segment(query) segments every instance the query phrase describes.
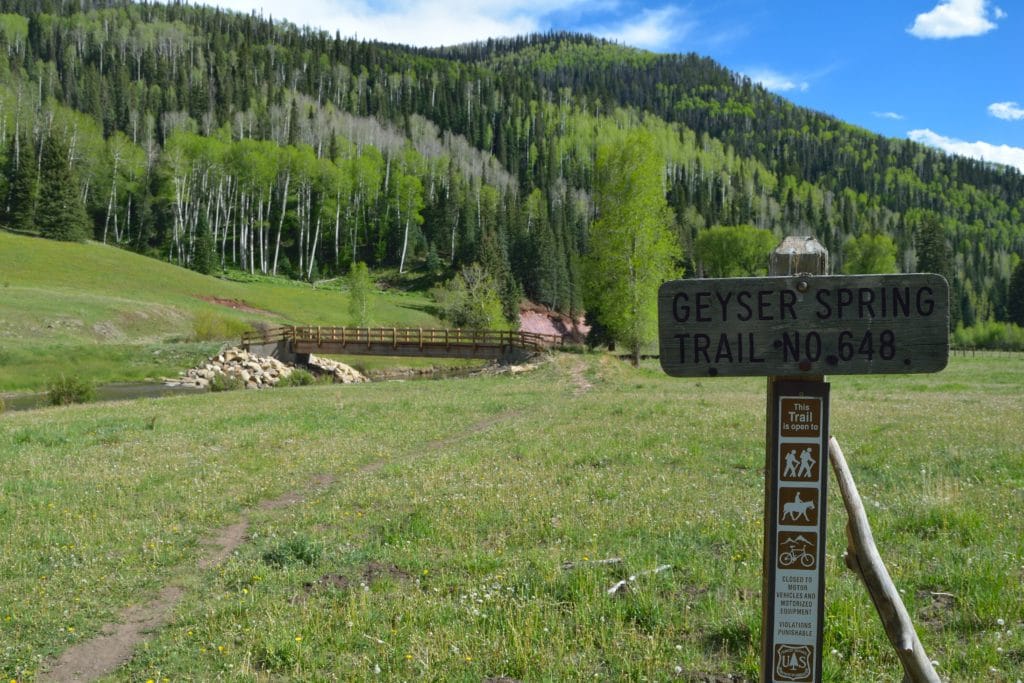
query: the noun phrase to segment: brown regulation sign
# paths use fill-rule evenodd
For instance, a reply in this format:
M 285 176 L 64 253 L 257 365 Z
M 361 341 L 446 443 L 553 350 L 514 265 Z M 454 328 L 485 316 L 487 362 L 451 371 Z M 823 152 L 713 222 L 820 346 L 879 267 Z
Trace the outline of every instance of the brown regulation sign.
M 677 280 L 662 284 L 658 295 L 660 360 L 663 370 L 671 376 L 812 376 L 816 375 L 936 372 L 944 368 L 948 360 L 949 309 L 948 283 L 936 273 L 850 276 L 791 276 Z
M 822 640 L 825 582 L 825 538 L 828 450 L 829 385 L 824 382 L 775 382 L 769 399 L 773 405 L 766 505 L 767 518 L 765 596 L 768 607 L 764 615 L 763 659 L 767 664 L 761 680 L 772 683 L 813 683 L 821 680 Z

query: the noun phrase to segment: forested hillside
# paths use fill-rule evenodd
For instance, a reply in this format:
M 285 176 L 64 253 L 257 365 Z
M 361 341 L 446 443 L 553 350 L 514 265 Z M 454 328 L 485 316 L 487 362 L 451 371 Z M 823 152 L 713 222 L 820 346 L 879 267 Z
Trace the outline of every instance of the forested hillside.
M 748 225 L 782 234 L 815 234 L 841 263 L 849 236 L 886 235 L 895 243 L 898 269 L 945 272 L 954 283 L 954 316 L 966 323 L 1007 317 L 1009 281 L 1024 249 L 1024 177 L 1018 171 L 945 154 L 905 140 L 887 139 L 797 106 L 697 55 L 655 55 L 584 36 L 547 34 L 434 50 L 361 42 L 258 17 L 184 5 L 0 0 L 0 220 L 12 228 L 66 238 L 89 236 L 207 272 L 226 267 L 312 279 L 346 271 L 354 260 L 405 270 L 483 264 L 509 302 L 522 295 L 572 314 L 582 310 L 580 265 L 596 210 L 592 196 L 596 145 L 646 127 L 665 156 L 665 187 L 689 275 L 706 272 L 697 239 L 712 227 Z

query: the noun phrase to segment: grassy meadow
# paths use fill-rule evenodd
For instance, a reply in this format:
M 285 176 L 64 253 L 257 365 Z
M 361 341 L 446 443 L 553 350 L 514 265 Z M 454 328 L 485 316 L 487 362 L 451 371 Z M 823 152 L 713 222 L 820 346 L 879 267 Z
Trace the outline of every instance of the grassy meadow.
M 30 681 L 42 675 L 61 653 L 92 638 L 130 606 L 153 600 L 168 585 L 182 592 L 166 622 L 137 645 L 132 659 L 103 680 L 404 680 L 479 681 L 504 675 L 522 681 L 620 680 L 756 680 L 759 649 L 765 382 L 760 379 L 681 380 L 665 377 L 654 363 L 635 369 L 605 356 L 562 354 L 531 373 L 433 381 L 313 387 L 85 405 L 0 415 L 0 673 L 3 681 Z M 951 681 L 1018 681 L 1024 674 L 1024 356 L 952 358 L 949 369 L 934 375 L 833 378 L 832 423 L 868 506 L 877 544 L 941 675 Z M 902 675 L 865 590 L 843 564 L 845 514 L 835 486 L 830 491 L 824 668 L 828 681 L 898 680 Z M 209 539 L 242 520 L 247 524 L 243 542 L 220 563 L 211 563 Z M 626 593 L 610 596 L 607 589 L 629 575 L 638 575 Z
M 338 282 L 322 289 L 280 278 L 254 278 L 235 273 L 244 282 L 207 276 L 117 248 L 96 243 L 72 244 L 0 232 L 0 391 L 38 389 L 62 372 L 94 381 L 135 380 L 171 376 L 213 353 L 225 340 L 238 339 L 242 330 L 252 323 L 341 325 L 348 323 L 348 298 Z M 370 318 L 380 325 L 439 327 L 424 293 L 393 291 L 371 295 Z M 243 303 L 245 308 L 231 308 L 227 302 Z

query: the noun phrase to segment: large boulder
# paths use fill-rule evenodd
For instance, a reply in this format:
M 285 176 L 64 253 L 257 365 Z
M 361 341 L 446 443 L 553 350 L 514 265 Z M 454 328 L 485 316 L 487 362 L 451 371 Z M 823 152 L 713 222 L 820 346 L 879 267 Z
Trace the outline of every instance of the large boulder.
M 368 378 L 350 366 L 333 360 L 312 355 L 309 355 L 308 367 L 315 372 L 333 376 L 335 382 L 346 384 L 368 382 Z

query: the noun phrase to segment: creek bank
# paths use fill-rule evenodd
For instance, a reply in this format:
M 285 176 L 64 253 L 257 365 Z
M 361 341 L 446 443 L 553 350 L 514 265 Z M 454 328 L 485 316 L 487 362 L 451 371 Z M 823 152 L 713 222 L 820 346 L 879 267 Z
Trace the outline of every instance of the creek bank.
M 486 364 L 466 367 L 434 366 L 422 368 L 414 368 L 404 367 L 363 370 L 371 382 L 416 380 L 421 379 L 446 379 L 497 375 L 506 374 L 517 375 L 537 368 L 540 362 L 536 357 L 521 364 L 507 364 L 492 361 Z
M 198 387 L 183 384 L 169 385 L 164 382 L 147 381 L 149 382 L 119 382 L 97 385 L 94 402 L 104 402 L 133 400 L 147 398 L 159 398 L 178 395 L 199 393 L 204 391 Z M 6 410 L 10 412 L 32 410 L 50 407 L 48 392 L 16 392 L 0 394 L 6 405 Z
M 334 375 L 335 381 L 343 383 L 440 379 L 508 374 L 517 375 L 537 368 L 541 360 L 535 359 L 527 363 L 518 365 L 504 365 L 493 363 L 480 367 L 459 368 L 445 367 L 381 369 L 360 373 L 348 366 L 329 359 L 312 357 L 315 362 L 322 363 L 322 372 Z M 96 385 L 96 402 L 132 400 L 144 398 L 158 398 L 184 394 L 204 393 L 209 390 L 209 380 L 201 377 L 208 372 L 206 366 L 215 364 L 209 362 L 185 372 L 180 377 L 148 382 L 120 382 Z M 47 392 L 7 392 L 0 394 L 7 412 L 21 411 L 49 407 Z M 289 375 L 293 368 L 282 364 Z M 363 379 L 356 379 L 349 373 L 355 373 Z M 343 376 L 339 380 L 338 371 Z M 281 375 L 278 369 L 278 381 Z

